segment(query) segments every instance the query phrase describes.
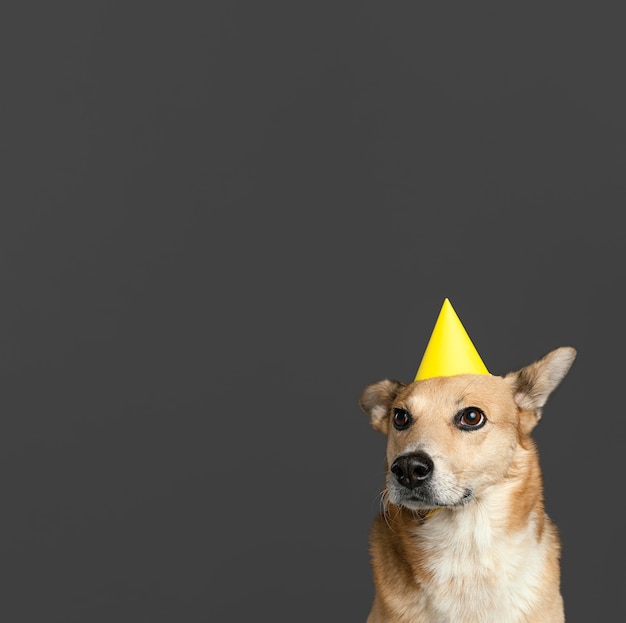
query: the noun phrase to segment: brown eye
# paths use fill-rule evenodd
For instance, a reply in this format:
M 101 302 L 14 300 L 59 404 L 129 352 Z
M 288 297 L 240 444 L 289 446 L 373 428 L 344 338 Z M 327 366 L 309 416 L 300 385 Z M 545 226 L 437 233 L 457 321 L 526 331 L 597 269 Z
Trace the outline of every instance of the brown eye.
M 402 430 L 407 428 L 410 424 L 412 420 L 410 413 L 404 409 L 400 408 L 394 408 L 393 413 L 393 423 L 394 427 L 398 430 Z
M 480 428 L 487 422 L 486 418 L 482 410 L 476 407 L 468 407 L 461 410 L 456 417 L 456 423 L 459 428 L 463 430 L 468 430 Z

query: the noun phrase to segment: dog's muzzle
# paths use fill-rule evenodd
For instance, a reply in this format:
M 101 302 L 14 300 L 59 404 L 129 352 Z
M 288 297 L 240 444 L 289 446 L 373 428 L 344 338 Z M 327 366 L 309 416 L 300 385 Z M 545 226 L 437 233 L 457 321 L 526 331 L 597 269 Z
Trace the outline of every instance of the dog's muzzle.
M 424 452 L 418 452 L 400 456 L 395 459 L 390 468 L 399 484 L 411 490 L 416 489 L 427 483 L 431 476 L 434 468 L 434 464 L 431 458 Z

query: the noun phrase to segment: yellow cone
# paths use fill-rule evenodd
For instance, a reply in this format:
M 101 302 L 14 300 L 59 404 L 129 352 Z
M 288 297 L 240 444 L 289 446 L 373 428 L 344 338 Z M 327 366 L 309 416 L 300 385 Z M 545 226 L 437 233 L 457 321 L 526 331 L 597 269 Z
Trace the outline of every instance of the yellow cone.
M 469 373 L 474 374 L 489 374 L 487 369 L 447 297 L 443 304 L 415 378 L 416 381 L 438 376 L 450 376 Z

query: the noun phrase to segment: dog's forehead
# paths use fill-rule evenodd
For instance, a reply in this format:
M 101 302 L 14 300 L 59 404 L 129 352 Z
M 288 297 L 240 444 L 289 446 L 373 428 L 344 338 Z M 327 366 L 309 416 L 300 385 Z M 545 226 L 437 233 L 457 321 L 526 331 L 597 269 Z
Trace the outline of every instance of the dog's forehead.
M 462 406 L 488 406 L 510 399 L 511 395 L 508 386 L 502 377 L 490 375 L 481 375 L 467 374 L 447 377 L 437 377 L 419 381 L 409 384 L 397 398 L 410 411 L 415 414 L 442 409 L 458 408 Z

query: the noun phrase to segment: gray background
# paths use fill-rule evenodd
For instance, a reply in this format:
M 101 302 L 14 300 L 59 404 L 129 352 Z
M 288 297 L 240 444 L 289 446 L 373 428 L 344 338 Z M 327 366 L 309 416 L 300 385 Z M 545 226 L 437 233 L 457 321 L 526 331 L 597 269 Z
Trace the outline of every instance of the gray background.
M 45 2 L 2 5 L 2 54 L 0 228 L 0 493 L 0 618 L 7 622 L 364 621 L 373 595 L 366 539 L 382 485 L 384 437 L 370 428 L 356 401 L 365 385 L 386 376 L 412 380 L 444 297 L 449 297 L 490 371 L 498 375 L 525 365 L 559 345 L 573 345 L 580 353 L 570 373 L 550 399 L 536 434 L 544 469 L 548 512 L 560 526 L 563 542 L 563 587 L 568 623 L 624 620 L 623 454 L 623 227 L 626 151 L 625 43 L 622 17 L 599 3 L 519 4 L 371 2 Z

